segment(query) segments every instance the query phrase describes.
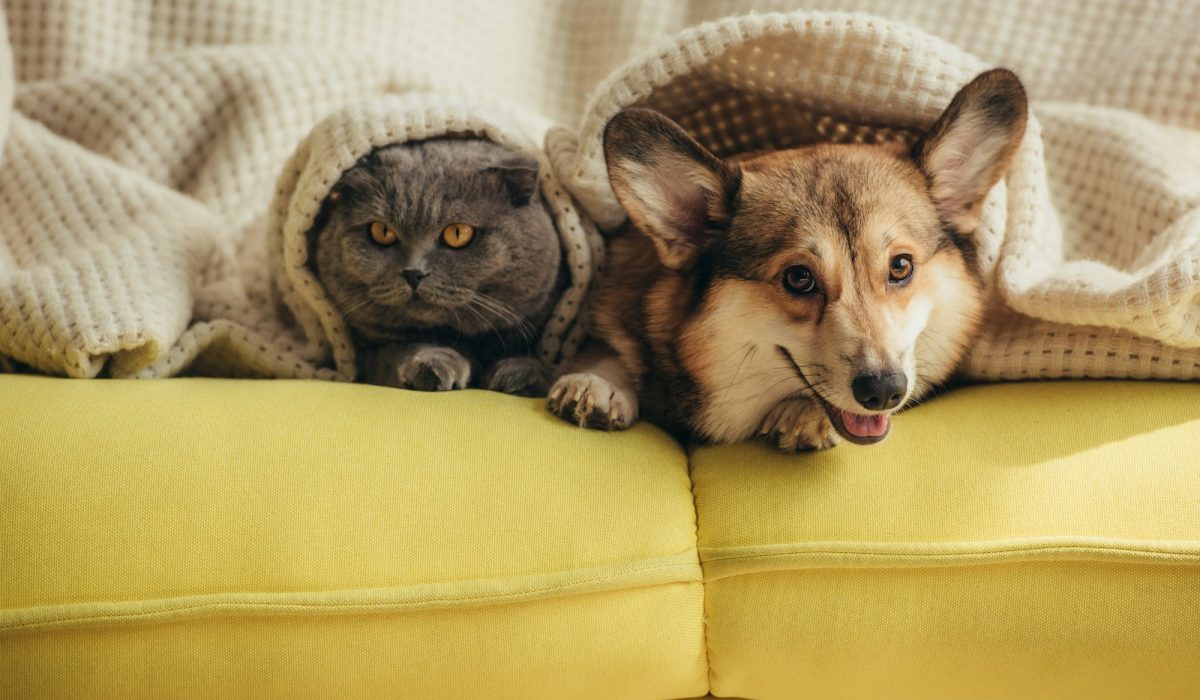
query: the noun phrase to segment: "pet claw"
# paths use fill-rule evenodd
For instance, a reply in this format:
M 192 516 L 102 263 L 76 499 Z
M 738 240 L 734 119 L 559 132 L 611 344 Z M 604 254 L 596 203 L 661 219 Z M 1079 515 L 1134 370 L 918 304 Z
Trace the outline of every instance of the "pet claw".
M 550 391 L 547 405 L 550 411 L 581 427 L 612 431 L 623 429 L 631 423 L 634 417 L 629 400 L 602 378 L 586 373 L 562 376 Z M 572 396 L 569 400 L 559 400 L 566 395 Z
M 764 420 L 758 431 L 759 436 L 778 449 L 788 452 L 809 451 L 825 449 L 837 444 L 838 440 L 822 409 L 808 401 L 797 399 L 789 399 L 774 407 Z
M 437 347 L 428 347 L 419 350 L 396 366 L 392 371 L 392 378 L 387 384 L 401 388 L 425 391 L 445 391 L 465 388 L 469 385 L 470 373 L 470 366 L 466 359 L 452 349 Z

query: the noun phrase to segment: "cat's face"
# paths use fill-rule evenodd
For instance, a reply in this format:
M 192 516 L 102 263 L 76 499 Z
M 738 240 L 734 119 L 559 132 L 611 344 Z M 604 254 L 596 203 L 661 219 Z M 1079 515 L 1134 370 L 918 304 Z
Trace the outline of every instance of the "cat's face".
M 532 158 L 484 140 L 436 140 L 380 148 L 343 175 L 323 209 L 324 222 L 314 229 L 317 275 L 351 328 L 380 336 L 404 329 L 447 328 L 471 335 L 515 328 L 533 329 L 549 311 L 560 268 L 560 242 L 555 228 L 537 193 L 537 162 Z

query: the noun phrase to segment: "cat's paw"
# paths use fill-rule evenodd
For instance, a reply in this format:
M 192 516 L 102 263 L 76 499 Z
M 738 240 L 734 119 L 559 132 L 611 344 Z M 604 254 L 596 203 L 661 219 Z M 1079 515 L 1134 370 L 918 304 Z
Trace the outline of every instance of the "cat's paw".
M 470 362 L 454 349 L 440 347 L 425 347 L 415 352 L 399 365 L 395 371 L 396 387 L 421 391 L 443 391 L 466 388 L 469 383 L 471 371 Z
M 545 396 L 549 381 L 549 371 L 543 363 L 534 357 L 521 356 L 505 358 L 498 361 L 486 372 L 481 383 L 483 388 L 512 395 L 532 397 Z
M 791 452 L 828 449 L 841 441 L 823 408 L 809 399 L 789 399 L 781 402 L 770 410 L 760 426 L 759 434 L 780 450 Z
M 585 427 L 607 430 L 624 430 L 635 422 L 637 415 L 637 397 L 630 392 L 615 385 L 592 373 L 581 372 L 564 375 L 556 380 L 549 393 L 547 404 L 550 411 L 566 420 Z

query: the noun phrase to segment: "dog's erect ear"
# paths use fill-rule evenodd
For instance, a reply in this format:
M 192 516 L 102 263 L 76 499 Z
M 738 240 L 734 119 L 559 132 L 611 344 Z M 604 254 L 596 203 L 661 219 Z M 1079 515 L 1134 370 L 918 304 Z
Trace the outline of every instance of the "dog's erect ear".
M 1027 100 L 1023 86 L 1015 74 L 1005 69 L 994 69 L 981 74 L 960 90 L 926 136 L 915 145 L 912 157 L 930 181 L 932 198 L 943 220 L 961 233 L 970 234 L 977 228 L 983 201 L 989 191 L 1005 173 L 1024 134 L 1027 118 Z
M 610 182 L 618 200 L 634 224 L 652 238 L 662 265 L 680 271 L 690 266 L 713 235 L 727 227 L 740 179 L 740 170 L 728 165 L 706 150 L 677 125 L 662 114 L 647 109 L 627 109 L 614 116 L 605 129 L 604 146 Z

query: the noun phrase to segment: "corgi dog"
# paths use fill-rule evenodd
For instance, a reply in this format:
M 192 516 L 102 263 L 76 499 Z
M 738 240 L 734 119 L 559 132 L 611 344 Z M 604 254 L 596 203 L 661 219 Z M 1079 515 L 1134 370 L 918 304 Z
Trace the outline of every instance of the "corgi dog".
M 912 148 L 854 144 L 808 146 L 729 161 L 714 156 L 664 115 L 645 109 L 626 109 L 610 119 L 603 138 L 610 184 L 630 222 L 610 240 L 608 269 L 591 303 L 592 336 L 550 389 L 549 410 L 581 426 L 611 430 L 627 428 L 641 416 L 684 439 L 717 444 L 763 436 L 782 450 L 824 449 L 844 439 L 855 444 L 876 444 L 890 433 L 890 415 L 949 379 L 973 338 L 984 306 L 973 238 L 985 196 L 1005 173 L 1023 137 L 1027 118 L 1026 91 L 1012 71 L 997 69 L 982 73 L 958 92 L 944 112 Z

